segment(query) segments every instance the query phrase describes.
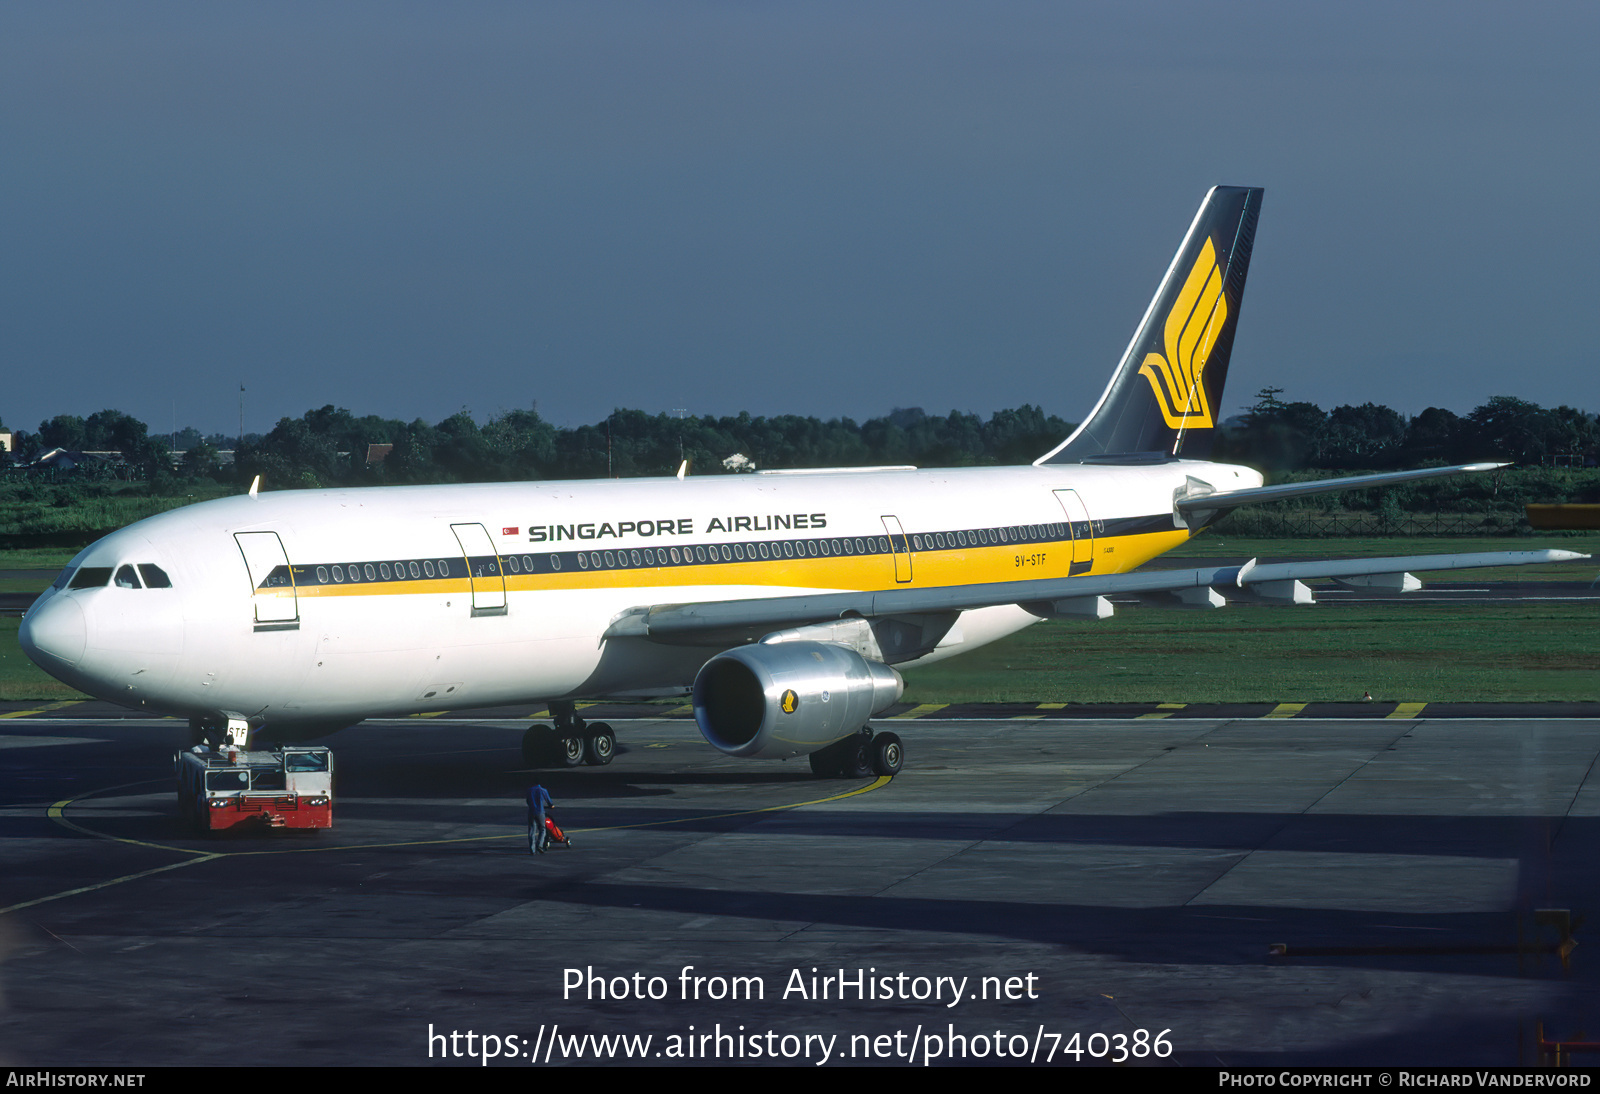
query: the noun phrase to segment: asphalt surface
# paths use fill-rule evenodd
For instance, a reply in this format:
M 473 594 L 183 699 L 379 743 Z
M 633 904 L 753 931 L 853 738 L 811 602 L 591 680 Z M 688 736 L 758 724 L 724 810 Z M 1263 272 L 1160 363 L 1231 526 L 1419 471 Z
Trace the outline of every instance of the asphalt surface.
M 526 719 L 413 719 L 338 733 L 336 828 L 313 837 L 198 839 L 178 819 L 169 758 L 187 735 L 179 722 L 107 717 L 87 705 L 0 711 L 0 984 L 0 1063 L 19 1065 L 468 1064 L 488 1033 L 511 1067 L 628 1051 L 568 1037 L 627 1034 L 637 1062 L 782 1062 L 899 1064 L 931 1062 L 1094 1064 L 1127 1050 L 1132 1064 L 1531 1064 L 1537 1030 L 1568 1039 L 1600 1028 L 1600 994 L 1582 915 L 1597 906 L 1600 719 L 1312 718 L 1303 710 L 1245 719 L 1163 714 L 1107 720 L 1015 713 L 965 721 L 922 710 L 881 723 L 907 739 L 907 769 L 893 780 L 815 781 L 803 763 L 735 762 L 712 751 L 684 719 L 615 720 L 621 752 L 611 767 L 525 772 L 516 746 Z M 529 857 L 520 797 L 533 779 L 548 786 L 574 847 Z M 857 998 L 859 969 L 879 997 Z

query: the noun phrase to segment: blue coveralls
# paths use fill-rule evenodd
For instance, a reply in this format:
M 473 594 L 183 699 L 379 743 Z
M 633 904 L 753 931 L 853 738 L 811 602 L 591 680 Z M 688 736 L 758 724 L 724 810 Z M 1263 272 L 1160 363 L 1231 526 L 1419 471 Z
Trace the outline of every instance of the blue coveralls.
M 527 794 L 529 853 L 535 853 L 541 849 L 541 842 L 545 837 L 545 824 L 546 810 L 554 804 L 547 791 L 539 784 L 530 788 Z

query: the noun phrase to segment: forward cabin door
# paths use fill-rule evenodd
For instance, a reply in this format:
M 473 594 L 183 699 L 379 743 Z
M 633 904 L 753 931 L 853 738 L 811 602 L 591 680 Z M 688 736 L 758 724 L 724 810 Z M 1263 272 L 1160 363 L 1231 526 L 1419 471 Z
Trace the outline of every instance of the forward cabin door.
M 294 629 L 299 626 L 297 595 L 290 564 L 278 534 L 269 532 L 234 533 L 234 537 L 243 557 L 251 584 L 255 626 L 256 631 Z
M 1057 489 L 1054 493 L 1068 519 L 1073 542 L 1073 558 L 1070 570 L 1071 576 L 1087 572 L 1092 568 L 1093 552 L 1093 525 L 1085 505 L 1076 491 L 1069 489 Z
M 474 524 L 452 524 L 451 528 L 461 546 L 471 583 L 473 616 L 502 615 L 507 614 L 507 603 L 503 572 L 499 556 L 484 526 Z

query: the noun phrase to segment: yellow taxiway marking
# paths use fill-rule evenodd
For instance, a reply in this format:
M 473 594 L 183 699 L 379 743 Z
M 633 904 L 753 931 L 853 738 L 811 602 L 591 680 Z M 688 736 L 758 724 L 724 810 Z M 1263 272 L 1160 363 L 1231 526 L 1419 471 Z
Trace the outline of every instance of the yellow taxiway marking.
M 1399 703 L 1395 710 L 1385 717 L 1391 718 L 1415 718 L 1420 716 L 1427 703 L 1423 702 Z
M 1175 712 L 1184 708 L 1187 704 L 1177 703 L 1162 703 L 1157 705 L 1157 711 L 1136 716 L 1140 719 L 1163 719 L 1169 717 Z
M 895 716 L 890 720 L 918 718 L 945 708 L 950 704 L 921 704 L 907 711 Z
M 10 719 L 23 718 L 83 703 L 88 700 L 71 700 L 47 704 L 35 709 L 0 714 L 0 718 Z
M 1273 710 L 1262 716 L 1268 718 L 1290 718 L 1300 713 L 1307 704 L 1303 703 L 1280 703 L 1275 706 Z
M 1040 703 L 1035 706 L 1035 710 L 1042 711 L 1066 708 L 1067 704 L 1063 703 Z M 1027 715 L 1015 716 L 1008 720 L 1042 720 L 1047 716 L 1042 713 Z
M 0 916 L 64 898 L 106 888 L 121 883 L 213 860 L 222 856 L 215 854 L 205 853 L 198 856 L 163 866 L 126 875 L 91 885 L 81 887 L 1 908 Z
M 81 799 L 62 800 L 50 806 L 46 813 L 51 820 L 71 830 L 99 839 L 193 856 L 183 861 L 126 875 L 1 908 L 0 915 L 199 863 L 234 857 L 411 847 L 525 838 L 524 832 L 447 839 L 330 845 L 321 847 L 227 852 L 203 851 L 109 835 L 79 825 L 65 817 L 65 809 Z M 717 814 L 691 816 L 630 824 L 571 830 L 583 834 L 666 826 L 775 812 L 839 801 L 880 789 L 892 782 L 892 776 L 880 776 L 868 785 L 827 797 L 799 802 Z M 145 783 L 130 783 L 91 792 L 99 794 Z
M 694 707 L 692 703 L 686 703 L 661 713 L 658 717 L 674 717 L 693 713 Z

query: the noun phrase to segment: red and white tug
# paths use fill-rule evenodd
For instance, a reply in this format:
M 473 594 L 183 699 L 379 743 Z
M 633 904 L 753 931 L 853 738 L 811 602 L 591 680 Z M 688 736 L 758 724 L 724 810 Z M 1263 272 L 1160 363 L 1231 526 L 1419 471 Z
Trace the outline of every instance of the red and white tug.
M 230 738 L 230 742 L 215 746 L 203 744 L 175 753 L 179 807 L 201 832 L 213 833 L 240 827 L 266 829 L 326 829 L 332 826 L 332 753 L 327 747 L 285 746 L 268 750 L 248 750 Z

